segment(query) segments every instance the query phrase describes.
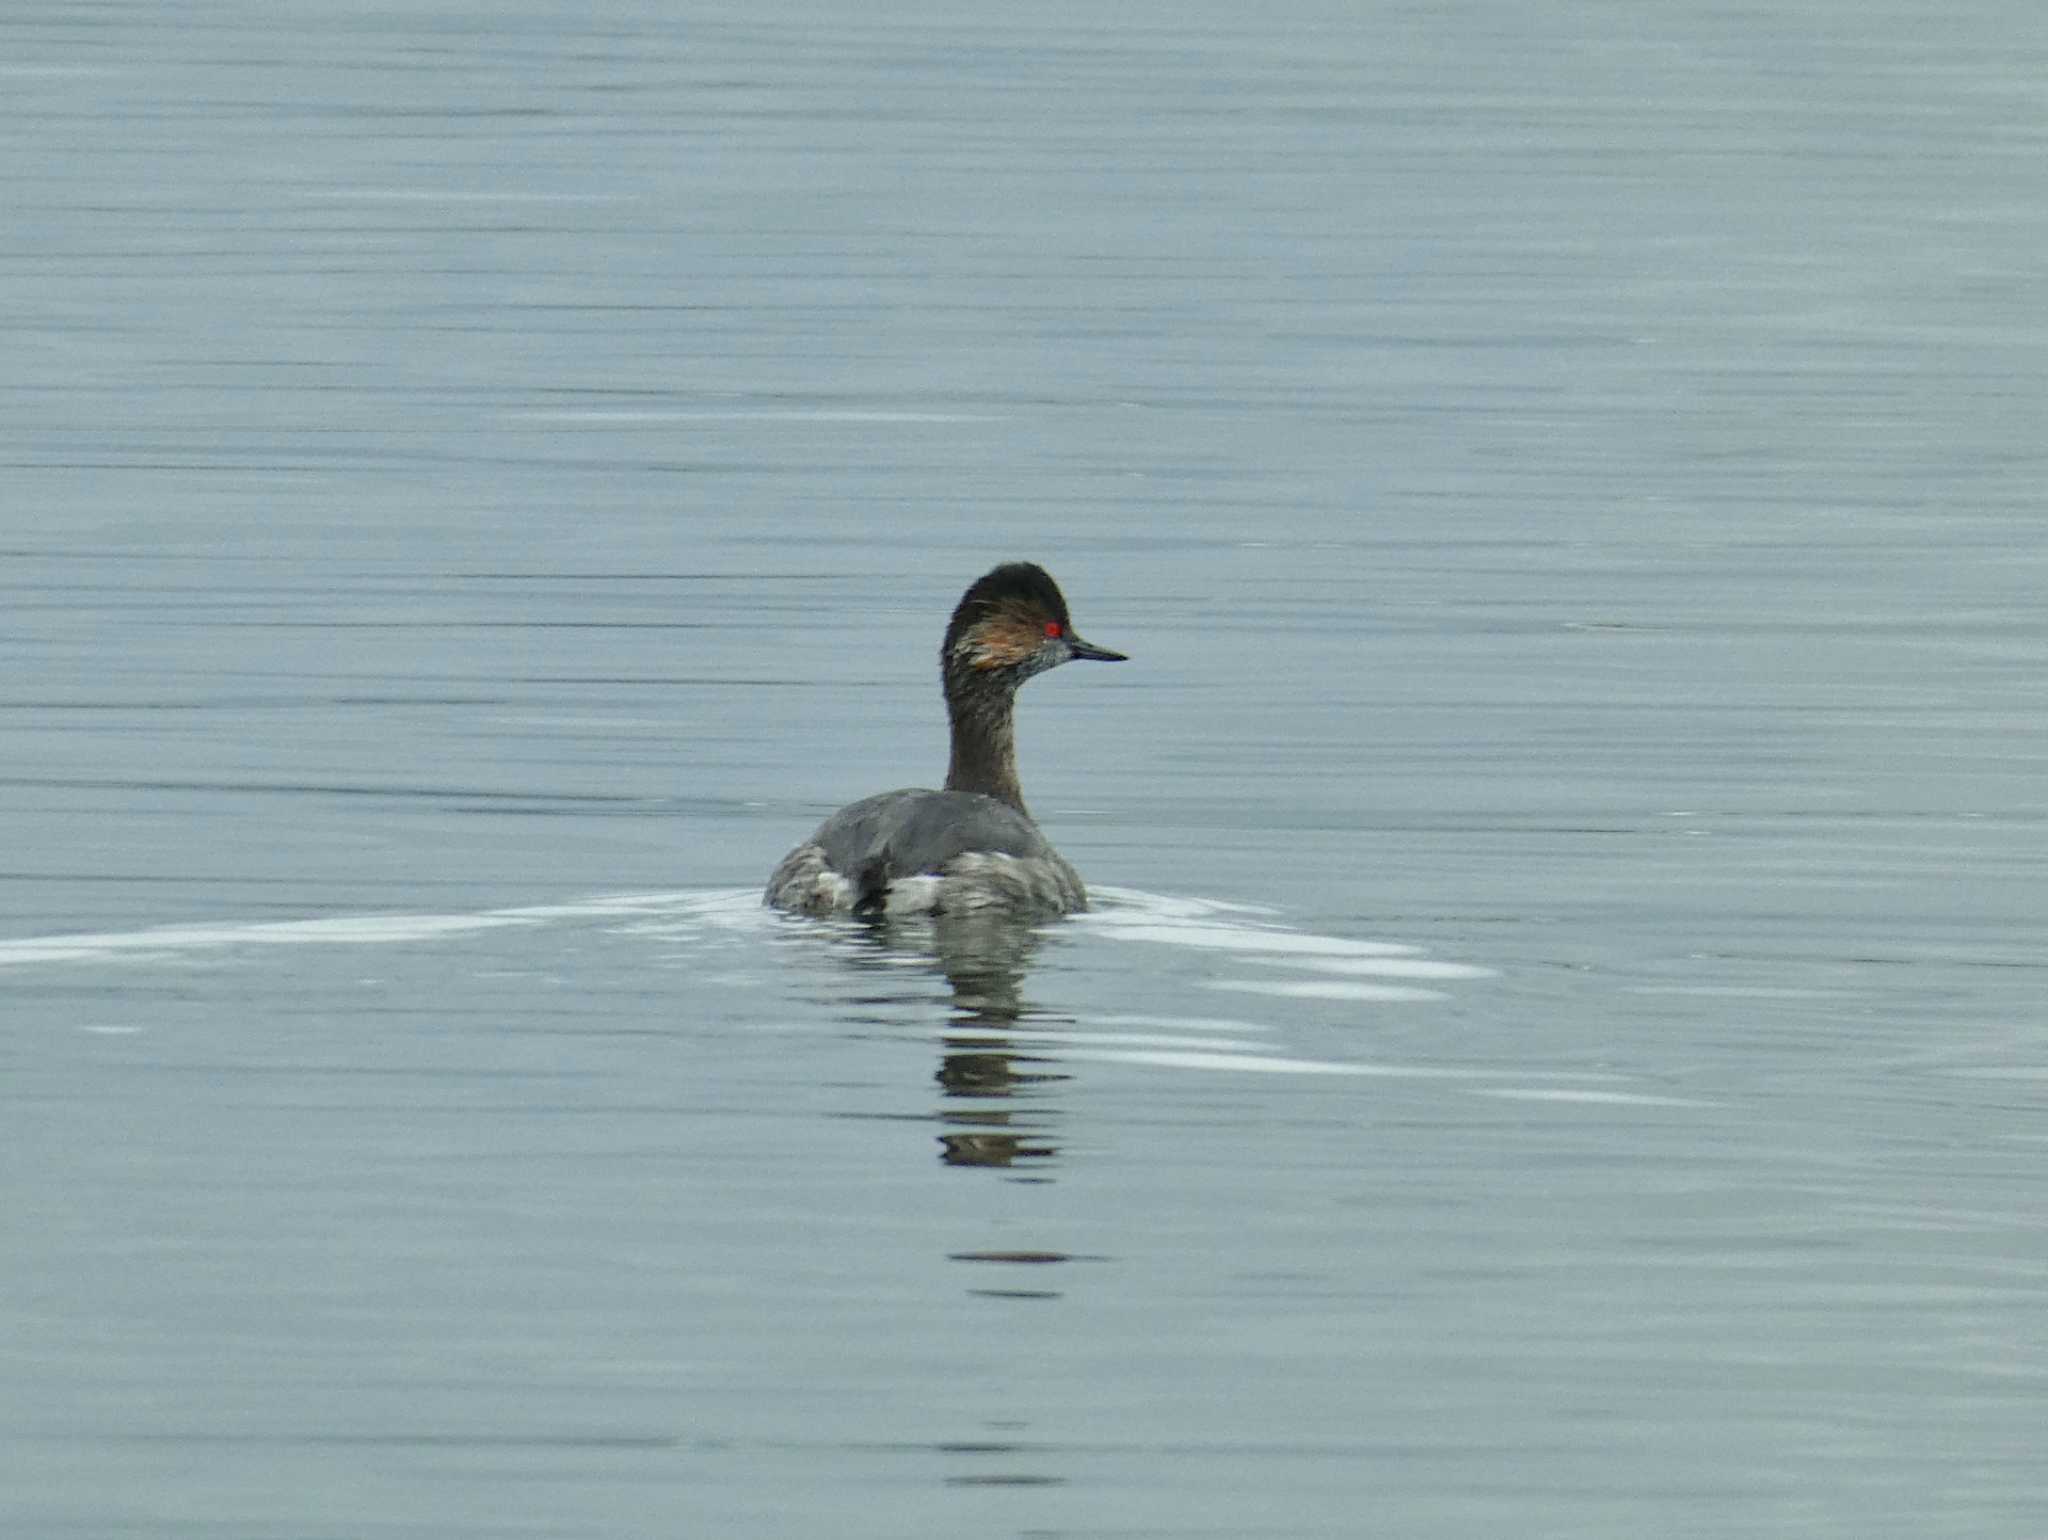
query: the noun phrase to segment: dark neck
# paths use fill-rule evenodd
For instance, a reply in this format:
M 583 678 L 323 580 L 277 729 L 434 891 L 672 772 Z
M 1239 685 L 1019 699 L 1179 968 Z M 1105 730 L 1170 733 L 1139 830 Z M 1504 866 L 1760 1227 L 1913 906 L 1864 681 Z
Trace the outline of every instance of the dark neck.
M 945 790 L 985 793 L 1029 815 L 1022 798 L 1015 758 L 1013 723 L 1014 692 L 1008 689 L 982 690 L 958 687 L 952 678 L 945 680 L 952 745 Z

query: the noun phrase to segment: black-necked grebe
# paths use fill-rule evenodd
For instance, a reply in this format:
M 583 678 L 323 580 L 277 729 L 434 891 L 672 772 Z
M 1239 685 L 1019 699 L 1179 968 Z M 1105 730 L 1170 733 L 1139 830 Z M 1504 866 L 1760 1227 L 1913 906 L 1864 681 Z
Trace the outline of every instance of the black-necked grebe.
M 1086 891 L 1076 871 L 1046 841 L 1023 803 L 1017 772 L 1013 728 L 1014 693 L 1026 679 L 1071 660 L 1124 661 L 1125 655 L 1088 644 L 1072 630 L 1067 606 L 1052 576 L 1032 563 L 998 565 L 969 588 L 952 614 L 941 649 L 942 683 L 951 726 L 951 758 L 944 790 L 906 789 L 873 796 L 838 810 L 777 866 L 764 895 L 768 905 L 800 912 L 930 912 L 943 914 L 995 909 L 1058 914 L 1087 908 Z

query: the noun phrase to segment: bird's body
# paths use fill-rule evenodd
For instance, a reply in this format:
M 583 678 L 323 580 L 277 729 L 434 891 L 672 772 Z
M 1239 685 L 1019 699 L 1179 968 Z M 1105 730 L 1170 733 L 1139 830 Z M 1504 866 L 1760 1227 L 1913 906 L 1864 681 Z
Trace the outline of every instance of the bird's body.
M 1012 723 L 1015 691 L 1026 679 L 1073 658 L 1120 662 L 1124 655 L 1092 646 L 1073 634 L 1064 599 L 1048 574 L 1030 563 L 1000 565 L 971 586 L 954 611 L 941 652 L 941 668 L 952 731 L 952 754 L 944 790 L 906 789 L 874 795 L 838 810 L 777 866 L 764 895 L 768 905 L 804 913 L 986 912 L 1063 913 L 1087 908 L 1086 890 L 1074 868 L 1051 847 L 1024 805 L 1017 777 Z

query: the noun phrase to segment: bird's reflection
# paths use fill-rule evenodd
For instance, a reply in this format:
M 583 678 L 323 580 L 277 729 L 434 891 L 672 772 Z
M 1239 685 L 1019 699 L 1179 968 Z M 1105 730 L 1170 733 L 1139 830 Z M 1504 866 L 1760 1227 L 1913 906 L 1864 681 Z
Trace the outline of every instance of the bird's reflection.
M 916 958 L 948 981 L 953 995 L 935 1078 L 942 1091 L 940 1158 L 951 1167 L 1046 1168 L 1059 1153 L 1050 1131 L 1059 1114 L 1051 1102 L 1052 1087 L 1070 1078 L 1049 1055 L 1016 1044 L 1020 1025 L 1049 1019 L 1024 1001 L 1023 983 L 1043 939 L 1038 929 L 1005 916 L 972 915 L 911 922 L 878 919 L 864 923 L 862 943 L 896 959 Z

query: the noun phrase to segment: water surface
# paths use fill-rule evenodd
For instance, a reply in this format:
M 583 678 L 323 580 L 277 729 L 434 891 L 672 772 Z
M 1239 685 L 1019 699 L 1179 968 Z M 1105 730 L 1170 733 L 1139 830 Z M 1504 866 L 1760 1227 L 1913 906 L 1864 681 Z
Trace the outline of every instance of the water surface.
M 2048 1264 L 2035 1201 L 2046 1119 L 2042 464 L 2047 37 L 2024 5 L 1686 7 L 1178 8 L 1170 15 L 943 7 L 579 11 L 538 3 L 403 12 L 324 7 L 29 8 L 0 23 L 5 294 L 0 1052 L 9 1140 L 0 1519 L 36 1536 L 725 1536 L 1984 1535 L 2039 1533 Z M 997 941 L 790 922 L 754 902 L 776 858 L 839 802 L 943 773 L 936 640 L 964 584 L 1006 557 L 1045 561 L 1087 635 L 1134 661 L 1032 682 L 1019 722 L 1031 805 L 1101 900 L 1091 916 Z

